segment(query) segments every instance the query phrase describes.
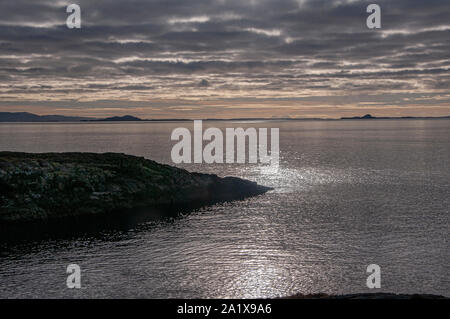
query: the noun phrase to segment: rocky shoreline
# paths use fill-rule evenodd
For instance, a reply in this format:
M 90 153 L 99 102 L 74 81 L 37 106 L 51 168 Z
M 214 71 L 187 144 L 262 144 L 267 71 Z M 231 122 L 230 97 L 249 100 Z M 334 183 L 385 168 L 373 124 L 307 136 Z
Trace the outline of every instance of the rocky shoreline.
M 195 202 L 204 204 L 241 199 L 262 194 L 271 189 L 243 179 L 232 177 L 221 178 L 210 174 L 191 173 L 185 170 L 162 164 L 140 157 L 116 153 L 32 153 L 0 152 L 0 223 L 39 221 L 71 216 L 94 215 L 165 204 L 183 205 Z
M 447 297 L 438 295 L 426 294 L 406 294 L 384 293 L 362 293 L 339 295 L 330 295 L 322 293 L 320 294 L 298 294 L 286 297 L 282 297 L 281 299 L 335 299 L 339 300 L 343 299 L 347 300 L 360 299 L 413 299 L 450 299 Z

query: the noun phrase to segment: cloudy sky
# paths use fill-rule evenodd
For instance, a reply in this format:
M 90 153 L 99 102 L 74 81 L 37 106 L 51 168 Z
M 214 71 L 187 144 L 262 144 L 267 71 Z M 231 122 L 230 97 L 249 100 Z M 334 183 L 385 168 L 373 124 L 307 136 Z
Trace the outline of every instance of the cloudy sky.
M 53 0 L 0 0 L 0 111 L 25 111 L 41 114 L 100 116 L 131 114 L 147 118 L 270 117 L 335 117 L 370 113 L 377 116 L 420 115 L 434 116 L 450 115 L 450 0 L 444 0 L 231 0 L 80 0 L 76 2 Z M 382 11 L 382 29 L 372 31 L 366 27 L 366 6 L 371 3 L 380 4 Z M 81 6 L 82 29 L 68 29 L 66 25 L 66 8 L 72 2 Z

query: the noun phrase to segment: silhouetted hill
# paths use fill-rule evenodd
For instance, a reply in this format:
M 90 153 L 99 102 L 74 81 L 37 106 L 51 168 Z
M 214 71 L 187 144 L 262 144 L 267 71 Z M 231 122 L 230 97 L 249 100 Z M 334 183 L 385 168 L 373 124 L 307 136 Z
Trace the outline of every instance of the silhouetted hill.
M 70 116 L 54 115 L 42 115 L 42 116 L 31 113 L 25 112 L 0 112 L 0 122 L 69 122 L 85 120 L 90 119 L 85 117 Z
M 450 118 L 450 116 L 432 117 L 416 117 L 412 116 L 396 117 L 375 117 L 370 114 L 367 114 L 363 116 L 346 117 L 342 117 L 339 119 L 344 120 L 364 120 L 371 119 L 369 120 L 376 119 L 391 119 L 395 120 L 408 119 L 445 119 Z
M 126 115 L 124 116 L 118 116 L 110 117 L 102 119 L 95 119 L 92 121 L 143 121 L 143 120 L 137 117 L 135 117 L 130 115 Z
M 353 117 L 341 117 L 341 119 L 376 119 L 376 117 L 374 117 L 370 114 L 367 114 L 361 117 L 357 116 Z

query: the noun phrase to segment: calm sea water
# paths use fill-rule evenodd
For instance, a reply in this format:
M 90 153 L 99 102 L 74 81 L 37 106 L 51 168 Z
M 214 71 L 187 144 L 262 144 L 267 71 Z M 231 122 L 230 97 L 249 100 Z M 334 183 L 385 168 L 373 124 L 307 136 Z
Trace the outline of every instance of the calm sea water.
M 266 166 L 242 164 L 224 165 L 184 165 L 188 170 L 243 177 L 275 188 L 270 192 L 258 197 L 188 211 L 180 208 L 179 217 L 162 219 L 145 219 L 113 226 L 94 225 L 95 231 L 73 230 L 70 236 L 45 236 L 24 241 L 2 242 L 0 246 L 0 297 L 135 297 L 158 298 L 272 297 L 300 293 L 352 293 L 373 291 L 366 287 L 366 267 L 373 263 L 381 265 L 382 287 L 379 291 L 402 293 L 431 293 L 450 296 L 449 241 L 450 174 L 450 120 L 377 120 L 368 121 L 207 122 L 204 126 L 229 127 L 280 127 L 280 167 L 277 172 Z M 173 128 L 181 126 L 192 128 L 192 123 L 95 123 L 49 124 L 0 124 L 0 150 L 35 152 L 87 151 L 94 152 L 122 152 L 141 156 L 170 164 L 170 134 Z M 82 290 L 66 289 L 66 266 L 71 263 L 80 264 L 82 271 Z

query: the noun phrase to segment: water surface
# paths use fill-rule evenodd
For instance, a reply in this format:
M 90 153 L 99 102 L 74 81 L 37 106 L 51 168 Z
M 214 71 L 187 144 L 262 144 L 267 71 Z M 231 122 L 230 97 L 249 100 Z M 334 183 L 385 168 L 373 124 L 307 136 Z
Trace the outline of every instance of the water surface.
M 265 165 L 231 164 L 216 165 L 188 164 L 181 166 L 189 170 L 242 177 L 276 188 L 272 192 L 253 198 L 191 210 L 180 208 L 172 218 L 149 218 L 123 222 L 113 225 L 91 225 L 94 230 L 76 226 L 65 236 L 54 236 L 43 231 L 44 236 L 21 242 L 3 241 L 0 247 L 0 297 L 82 297 L 211 298 L 272 297 L 299 293 L 347 293 L 366 292 L 366 266 L 373 263 L 380 265 L 382 270 L 382 291 L 401 293 L 431 293 L 449 296 L 450 281 L 449 260 L 450 120 L 363 120 L 357 121 L 297 121 L 244 123 L 236 122 L 207 122 L 203 126 L 230 127 L 280 127 L 280 168 L 276 171 Z M 192 127 L 192 123 L 50 123 L 4 124 L 0 125 L 0 150 L 35 152 L 85 151 L 94 152 L 120 152 L 137 155 L 170 164 L 171 130 L 180 126 Z M 66 266 L 75 262 L 82 267 L 82 290 L 66 289 Z

